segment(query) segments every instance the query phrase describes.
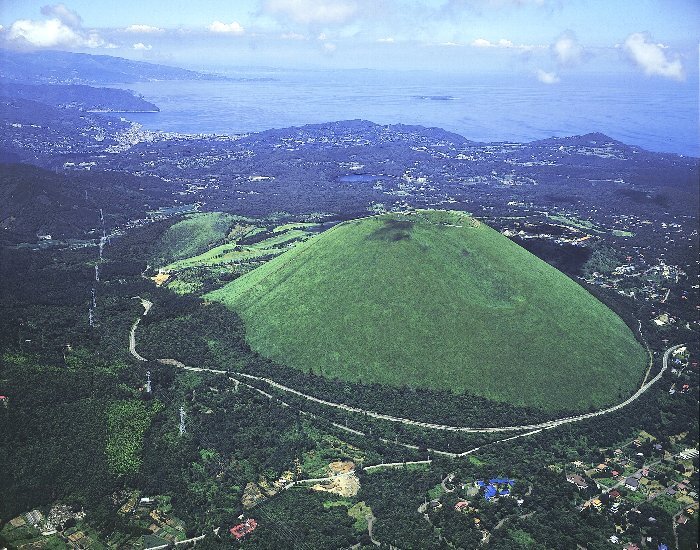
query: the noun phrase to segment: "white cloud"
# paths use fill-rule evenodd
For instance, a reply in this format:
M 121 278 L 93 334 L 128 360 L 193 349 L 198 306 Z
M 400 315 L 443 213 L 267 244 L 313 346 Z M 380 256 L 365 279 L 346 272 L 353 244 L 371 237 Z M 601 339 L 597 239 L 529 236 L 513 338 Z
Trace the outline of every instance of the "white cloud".
M 454 42 L 449 41 L 440 44 L 441 46 L 452 47 L 456 47 L 461 46 L 461 44 Z
M 304 35 L 296 33 L 290 32 L 292 33 L 284 33 L 279 37 L 285 40 L 304 40 L 308 39 Z
M 245 29 L 238 22 L 234 21 L 228 24 L 224 23 L 220 21 L 215 21 L 207 27 L 209 31 L 216 33 L 224 33 L 235 34 L 239 35 L 244 33 Z
M 24 19 L 17 20 L 9 28 L 8 38 L 11 40 L 25 41 L 33 46 L 41 48 L 48 48 L 62 46 L 73 46 L 80 45 L 83 41 L 82 37 L 72 29 L 64 24 L 59 19 L 55 18 L 43 21 L 35 21 Z
M 384 37 L 386 38 L 381 38 L 377 39 L 377 42 L 384 43 L 394 43 L 395 41 L 396 40 L 392 37 Z
M 585 51 L 583 47 L 579 42 L 573 32 L 567 31 L 558 38 L 551 46 L 552 52 L 558 64 L 562 67 L 570 67 L 578 65 L 584 59 Z
M 324 51 L 328 53 L 332 53 L 336 51 L 337 48 L 335 44 L 327 42 L 326 41 L 323 45 L 323 47 Z
M 641 33 L 633 33 L 627 37 L 624 43 L 623 48 L 628 57 L 649 76 L 660 76 L 677 80 L 684 80 L 685 75 L 682 63 L 678 58 L 670 60 L 660 45 L 653 43 L 648 35 Z
M 328 39 L 327 35 L 325 33 L 321 33 L 317 36 L 317 40 L 322 41 L 324 41 Z
M 470 43 L 471 47 L 481 48 L 489 48 L 512 49 L 528 51 L 535 49 L 542 48 L 542 46 L 522 44 L 517 44 L 517 45 L 510 40 L 502 38 L 495 42 L 482 38 L 477 38 Z
M 42 20 L 20 19 L 13 22 L 3 34 L 8 43 L 19 47 L 48 48 L 91 48 L 110 47 L 115 46 L 104 40 L 97 30 L 87 30 L 82 27 L 82 18 L 74 11 L 61 4 L 42 6 L 41 13 L 50 18 Z
M 555 72 L 548 72 L 541 69 L 538 69 L 536 74 L 538 79 L 541 83 L 548 84 L 555 84 L 561 81 Z
M 263 7 L 264 12 L 275 17 L 292 20 L 293 22 L 305 24 L 319 24 L 342 23 L 347 21 L 358 13 L 358 6 L 356 0 L 265 0 Z
M 86 36 L 83 40 L 83 45 L 89 48 L 98 48 L 107 45 L 104 39 L 95 31 L 89 31 Z
M 72 28 L 80 28 L 82 24 L 82 19 L 77 12 L 66 7 L 63 3 L 52 5 L 46 5 L 41 8 L 41 13 L 44 15 L 54 19 L 58 19 L 65 25 Z
M 163 33 L 164 29 L 158 27 L 142 24 L 132 24 L 124 29 L 124 32 L 131 33 L 137 33 L 150 34 Z
M 495 46 L 490 41 L 482 38 L 477 38 L 471 42 L 471 45 L 475 47 L 482 48 L 486 48 Z
M 151 50 L 152 48 L 153 47 L 149 44 L 145 44 L 141 42 L 132 45 L 133 50 L 147 51 Z

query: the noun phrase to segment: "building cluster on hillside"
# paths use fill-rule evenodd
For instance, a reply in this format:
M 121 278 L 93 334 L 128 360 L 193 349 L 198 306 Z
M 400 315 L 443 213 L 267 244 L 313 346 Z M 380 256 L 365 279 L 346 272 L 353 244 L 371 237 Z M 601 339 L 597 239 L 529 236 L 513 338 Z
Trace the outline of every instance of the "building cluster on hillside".
M 653 503 L 658 499 L 664 509 L 676 511 L 671 521 L 682 526 L 698 511 L 698 473 L 693 462 L 699 455 L 698 449 L 681 447 L 684 436 L 672 440 L 671 446 L 667 448 L 648 433 L 641 431 L 639 436 L 620 448 L 605 451 L 605 460 L 598 464 L 586 464 L 579 460 L 563 466 L 564 470 L 575 469 L 565 474 L 565 479 L 577 488 L 583 500 L 579 507 L 580 511 L 593 511 L 607 515 L 615 526 L 615 533 L 610 536 L 610 542 L 622 545 L 630 524 L 639 524 L 640 503 Z M 652 516 L 646 520 L 646 524 L 652 525 L 658 520 Z M 561 471 L 561 467 L 551 465 L 552 470 Z M 650 536 L 645 542 L 646 546 L 652 540 Z M 682 449 L 674 454 L 673 449 Z M 663 540 L 657 544 L 664 545 Z
M 511 487 L 516 484 L 514 479 L 504 478 L 493 478 L 487 482 L 483 480 L 477 480 L 474 485 L 480 490 L 484 490 L 484 499 L 487 501 L 491 501 L 500 497 L 509 497 L 511 494 Z
M 11 519 L 0 531 L 1 535 L 16 542 L 19 546 L 36 547 L 55 547 L 88 548 L 103 547 L 116 548 L 148 546 L 136 532 L 147 532 L 151 546 L 166 545 L 185 539 L 185 530 L 184 523 L 171 515 L 169 497 L 145 497 L 140 495 L 138 491 L 120 491 L 112 495 L 112 501 L 117 515 L 133 527 L 133 533 L 124 532 L 116 533 L 104 540 L 92 526 L 86 522 L 86 513 L 63 503 L 55 503 L 47 510 L 35 509 Z

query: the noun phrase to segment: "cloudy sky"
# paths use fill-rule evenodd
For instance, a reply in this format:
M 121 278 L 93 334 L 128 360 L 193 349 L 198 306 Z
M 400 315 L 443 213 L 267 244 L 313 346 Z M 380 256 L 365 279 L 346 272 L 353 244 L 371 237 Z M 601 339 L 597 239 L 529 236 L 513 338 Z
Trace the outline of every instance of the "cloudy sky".
M 58 49 L 112 55 L 199 68 L 212 69 L 238 66 L 429 69 L 466 73 L 504 72 L 529 74 L 543 84 L 554 85 L 566 79 L 591 72 L 640 74 L 655 79 L 682 82 L 697 76 L 700 23 L 700 3 L 696 0 L 205 0 L 122 0 L 118 1 L 76 0 L 55 4 L 32 0 L 2 0 L 0 7 L 0 47 L 10 49 Z

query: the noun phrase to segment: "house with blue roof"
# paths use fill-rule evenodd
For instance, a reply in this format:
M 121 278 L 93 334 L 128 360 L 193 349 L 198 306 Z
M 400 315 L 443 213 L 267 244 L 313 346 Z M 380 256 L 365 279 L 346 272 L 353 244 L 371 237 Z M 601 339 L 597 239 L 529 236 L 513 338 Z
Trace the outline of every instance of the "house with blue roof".
M 484 498 L 488 501 L 502 496 L 507 497 L 511 495 L 511 489 L 516 480 L 505 477 L 491 478 L 488 483 L 483 480 L 476 480 L 474 484 L 479 489 L 484 488 Z
M 495 484 L 506 484 L 511 485 L 511 486 L 515 484 L 515 480 L 514 479 L 504 478 L 494 478 L 490 480 L 490 483 Z

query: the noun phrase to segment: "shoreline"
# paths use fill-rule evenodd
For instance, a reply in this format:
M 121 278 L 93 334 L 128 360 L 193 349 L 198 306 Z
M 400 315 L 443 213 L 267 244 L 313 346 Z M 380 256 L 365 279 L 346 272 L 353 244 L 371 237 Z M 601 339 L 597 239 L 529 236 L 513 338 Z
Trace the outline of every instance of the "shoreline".
M 94 113 L 114 113 L 119 114 L 140 113 L 159 113 L 160 110 L 126 110 L 96 109 L 91 109 L 83 112 Z

